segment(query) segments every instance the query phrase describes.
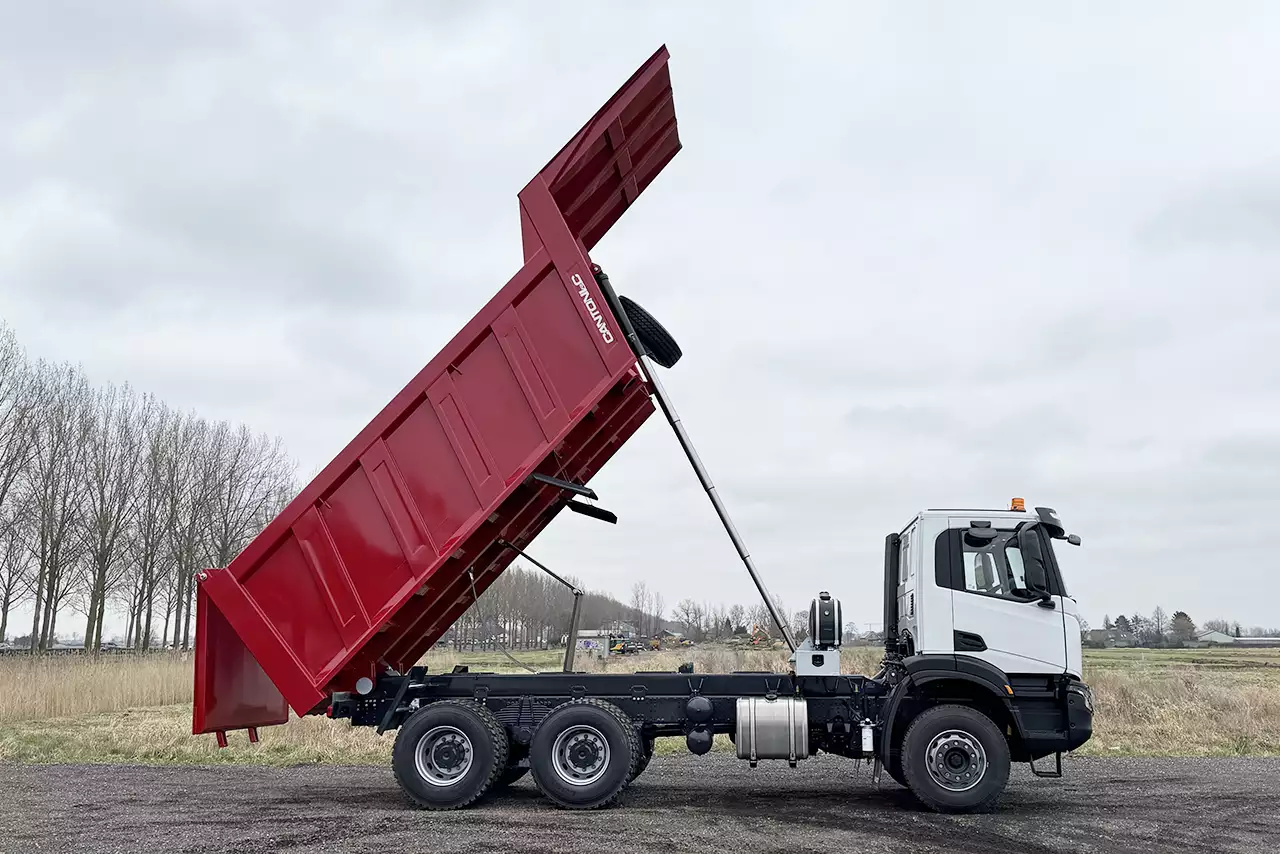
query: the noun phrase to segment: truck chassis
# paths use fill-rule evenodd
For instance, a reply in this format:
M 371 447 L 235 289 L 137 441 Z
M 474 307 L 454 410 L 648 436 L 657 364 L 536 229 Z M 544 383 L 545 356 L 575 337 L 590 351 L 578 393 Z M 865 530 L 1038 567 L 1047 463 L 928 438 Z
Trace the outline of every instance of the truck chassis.
M 1028 762 L 1039 776 L 1061 776 L 1061 753 L 1081 745 L 1092 733 L 1092 697 L 1082 682 L 1068 676 L 1008 677 L 984 661 L 962 655 L 888 656 L 877 675 L 798 675 L 761 672 L 697 673 L 687 664 L 680 672 L 495 674 L 470 672 L 463 666 L 448 674 L 429 674 L 419 666 L 402 675 L 383 675 L 367 694 L 336 694 L 326 714 L 383 731 L 399 728 L 392 766 L 410 801 L 427 810 L 461 808 L 529 772 L 544 795 L 563 808 L 588 809 L 614 804 L 649 762 L 656 737 L 683 736 L 691 753 L 704 754 L 712 748 L 714 735 L 729 735 L 741 760 L 785 760 L 793 766 L 819 752 L 874 762 L 876 783 L 882 768 L 932 809 L 945 812 L 983 811 L 993 805 L 1005 787 L 1011 761 Z M 1034 761 L 1055 754 L 1056 770 L 1038 770 Z M 838 648 L 802 654 L 838 657 Z

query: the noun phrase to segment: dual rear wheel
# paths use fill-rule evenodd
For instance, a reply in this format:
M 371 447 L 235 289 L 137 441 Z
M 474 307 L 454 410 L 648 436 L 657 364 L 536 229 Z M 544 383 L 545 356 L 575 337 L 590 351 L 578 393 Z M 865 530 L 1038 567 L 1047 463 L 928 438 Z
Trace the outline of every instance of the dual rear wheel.
M 567 702 L 552 710 L 538 726 L 528 747 L 527 768 L 513 754 L 505 729 L 483 704 L 472 701 L 439 701 L 419 709 L 400 727 L 393 754 L 393 768 L 398 781 L 415 806 L 433 810 L 458 809 L 476 802 L 493 789 L 509 785 L 529 773 L 542 794 L 563 809 L 592 809 L 617 803 L 629 782 L 644 768 L 650 754 L 634 723 L 617 706 L 597 700 L 581 699 Z

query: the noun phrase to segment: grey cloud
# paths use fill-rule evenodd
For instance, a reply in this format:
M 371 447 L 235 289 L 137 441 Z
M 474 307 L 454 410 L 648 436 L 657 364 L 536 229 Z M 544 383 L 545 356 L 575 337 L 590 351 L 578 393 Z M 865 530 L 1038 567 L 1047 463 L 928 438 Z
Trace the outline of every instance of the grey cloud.
M 1084 10 L 1011 6 L 985 15 L 962 9 L 722 3 L 641 7 L 575 3 L 367 4 L 117 2 L 108 14 L 81 4 L 13 4 L 0 16 L 0 312 L 36 355 L 83 361 L 97 380 L 129 380 L 177 404 L 283 435 L 305 472 L 316 472 L 521 265 L 516 193 L 646 55 L 668 43 L 684 150 L 593 252 L 621 290 L 651 310 L 678 336 L 687 355 L 666 382 L 773 590 L 798 606 L 820 588 L 844 595 L 851 619 L 876 620 L 882 537 L 925 506 L 1002 505 L 1015 495 L 1057 507 L 1087 543 L 1065 559 L 1087 617 L 1164 605 L 1272 623 L 1268 546 L 1242 521 L 1275 504 L 1280 404 L 1277 176 L 1271 167 L 1280 120 L 1259 95 L 1280 87 L 1272 4 L 1238 4 L 1225 11 L 1138 3 L 1109 9 L 1106 28 Z M 536 544 L 538 557 L 621 594 L 641 574 L 676 599 L 749 600 L 752 589 L 667 428 L 655 417 L 593 483 L 621 520 L 617 529 L 558 521 Z M 1256 594 L 1243 601 L 1205 566 L 1236 567 Z
M 1274 253 L 1280 244 L 1280 176 L 1270 171 L 1262 170 L 1216 181 L 1196 191 L 1179 193 L 1146 222 L 1141 223 L 1136 232 L 1138 245 L 1151 250 L 1171 252 L 1217 245 L 1234 245 L 1265 253 Z

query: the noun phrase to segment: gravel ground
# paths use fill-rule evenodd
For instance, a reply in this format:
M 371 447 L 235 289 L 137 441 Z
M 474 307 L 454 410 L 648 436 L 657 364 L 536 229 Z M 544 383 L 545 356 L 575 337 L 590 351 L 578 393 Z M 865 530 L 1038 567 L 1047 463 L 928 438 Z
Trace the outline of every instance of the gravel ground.
M 796 770 L 768 762 L 753 770 L 730 756 L 659 756 L 629 790 L 621 807 L 587 813 L 560 811 L 541 798 L 527 777 L 506 793 L 460 813 L 428 813 L 407 809 L 388 767 L 0 766 L 0 854 L 39 852 L 351 852 L 534 852 L 729 851 L 948 852 L 1018 854 L 1025 852 L 1274 852 L 1280 849 L 1280 759 L 1070 759 L 1064 780 L 1041 780 L 1015 764 L 1010 786 L 995 812 L 979 816 L 944 816 L 925 811 L 886 775 L 877 792 L 866 769 L 849 761 L 819 755 Z

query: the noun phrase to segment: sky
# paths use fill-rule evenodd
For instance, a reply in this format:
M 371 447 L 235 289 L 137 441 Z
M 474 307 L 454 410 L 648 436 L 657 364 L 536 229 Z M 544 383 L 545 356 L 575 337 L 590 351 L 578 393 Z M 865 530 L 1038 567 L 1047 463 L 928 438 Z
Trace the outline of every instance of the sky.
M 829 589 L 856 623 L 879 625 L 883 538 L 925 507 L 1005 507 L 1013 496 L 1056 508 L 1084 545 L 1061 555 L 1068 588 L 1089 621 L 1161 607 L 1252 624 L 1279 624 L 1280 567 L 1273 554 L 1280 485 L 1280 54 L 1274 48 L 1280 9 L 1273 3 L 983 4 L 797 3 L 446 3 L 52 2 L 0 5 L 0 313 L 33 356 L 80 362 L 96 382 L 128 382 L 176 405 L 283 437 L 307 477 L 320 469 L 522 265 L 516 193 L 653 50 L 667 44 L 683 150 L 592 253 L 619 289 L 654 313 L 680 341 L 685 358 L 662 378 L 770 588 L 792 612 Z M 668 427 L 655 416 L 592 482 L 617 528 L 565 513 L 529 550 L 547 564 L 625 599 L 638 578 L 676 600 L 753 603 L 755 592 Z

